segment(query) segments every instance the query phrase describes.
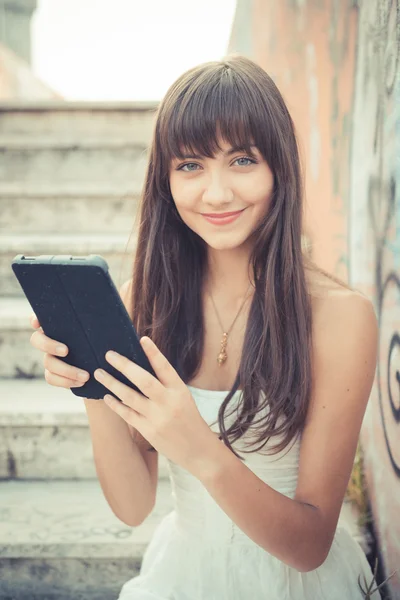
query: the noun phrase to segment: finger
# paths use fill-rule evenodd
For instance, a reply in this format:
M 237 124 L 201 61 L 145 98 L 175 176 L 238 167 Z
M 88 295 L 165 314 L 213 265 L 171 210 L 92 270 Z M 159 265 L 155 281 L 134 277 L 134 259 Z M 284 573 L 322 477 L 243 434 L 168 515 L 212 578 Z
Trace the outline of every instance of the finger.
M 75 387 L 81 387 L 85 382 L 74 381 L 70 379 L 60 376 L 51 372 L 46 369 L 45 372 L 45 379 L 47 383 L 56 387 L 61 387 L 69 389 Z
M 145 336 L 140 339 L 140 342 L 159 381 L 163 386 L 173 388 L 180 388 L 183 384 L 182 380 L 175 369 L 153 341 L 149 337 Z
M 126 376 L 126 378 L 136 385 L 145 396 L 153 399 L 165 397 L 165 386 L 155 377 L 150 373 L 126 357 L 114 352 L 113 353 L 107 352 L 105 356 L 106 360 L 115 368 Z
M 41 327 L 39 322 L 35 314 L 32 314 L 31 318 L 30 316 L 30 322 L 33 328 L 37 329 Z
M 51 354 L 45 353 L 43 359 L 43 363 L 45 368 L 49 371 L 64 378 L 66 378 L 72 381 L 79 381 L 85 383 L 90 378 L 90 374 L 86 371 L 80 369 L 72 365 L 70 365 L 59 359 Z
M 42 331 L 36 330 L 32 335 L 30 339 L 30 343 L 36 348 L 47 353 L 59 356 L 66 356 L 68 353 L 68 347 L 60 342 L 53 340 L 45 335 Z
M 143 415 L 148 415 L 149 402 L 149 398 L 146 398 L 141 394 L 127 385 L 121 382 L 106 372 L 98 368 L 94 373 L 94 377 L 98 381 L 114 394 L 116 396 L 121 399 L 122 402 L 130 408 Z
M 145 417 L 133 409 L 129 407 L 122 403 L 114 397 L 108 394 L 104 396 L 104 402 L 115 412 L 129 424 L 133 426 L 143 437 L 143 428 L 145 421 Z

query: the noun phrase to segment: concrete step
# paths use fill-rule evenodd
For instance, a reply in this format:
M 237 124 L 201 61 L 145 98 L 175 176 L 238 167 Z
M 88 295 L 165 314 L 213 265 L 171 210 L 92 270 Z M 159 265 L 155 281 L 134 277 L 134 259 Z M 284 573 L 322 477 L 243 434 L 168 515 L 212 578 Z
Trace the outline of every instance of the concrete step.
M 63 101 L 23 101 L 19 102 L 3 101 L 0 104 L 0 136 L 24 136 L 32 139 L 45 136 L 51 138 L 80 141 L 85 138 L 107 139 L 112 138 L 123 138 L 127 140 L 133 140 L 138 144 L 147 145 L 153 131 L 155 112 L 159 103 L 154 101 L 146 102 L 85 102 Z
M 0 378 L 14 378 L 17 380 L 30 380 L 34 377 L 38 377 L 43 378 L 44 369 L 42 357 L 41 353 L 31 346 L 30 342 L 30 338 L 34 330 L 29 322 L 29 318 L 33 311 L 31 306 L 25 296 L 16 298 L 0 298 Z
M 48 255 L 63 255 L 84 256 L 90 254 L 97 254 L 102 256 L 108 263 L 111 276 L 117 287 L 131 277 L 133 254 L 136 244 L 136 232 L 128 233 L 63 233 L 48 233 L 44 235 L 39 233 L 15 233 L 0 235 L 0 271 L 1 291 L 2 297 L 24 297 L 23 291 L 12 269 L 11 264 L 16 255 L 23 254 L 27 256 Z M 132 217 L 131 228 L 135 225 Z M 0 376 L 7 376 L 0 371 Z
M 9 479 L 41 479 L 45 480 L 62 479 L 93 479 L 97 478 L 94 462 L 90 432 L 84 400 L 76 396 L 68 389 L 51 386 L 43 379 L 0 379 L 0 480 Z M 168 479 L 168 465 L 164 456 L 159 454 L 159 480 Z
M 120 185 L 128 182 L 136 187 L 140 185 L 144 179 L 145 171 L 148 160 L 147 153 L 147 146 L 137 143 L 133 136 L 131 140 L 121 139 L 87 140 L 81 139 L 77 141 L 41 138 L 37 136 L 33 139 L 21 138 L 17 139 L 0 137 L 0 182 L 14 182 L 27 184 L 48 183 L 65 185 L 67 183 L 109 185 L 113 183 Z
M 57 234 L 70 232 L 90 234 L 97 233 L 122 233 L 127 234 L 131 231 L 137 212 L 138 201 L 141 193 L 141 185 L 128 182 L 119 185 L 79 184 L 72 183 L 36 184 L 11 183 L 0 182 L 0 234 L 47 233 L 57 232 Z
M 18 481 L 0 482 L 0 599 L 5 600 L 90 600 L 107 600 L 116 599 L 123 584 L 139 573 L 144 551 L 161 519 L 173 509 L 170 480 L 159 481 L 156 504 L 150 516 L 138 527 L 127 526 L 114 515 L 103 494 L 98 481 L 76 481 Z

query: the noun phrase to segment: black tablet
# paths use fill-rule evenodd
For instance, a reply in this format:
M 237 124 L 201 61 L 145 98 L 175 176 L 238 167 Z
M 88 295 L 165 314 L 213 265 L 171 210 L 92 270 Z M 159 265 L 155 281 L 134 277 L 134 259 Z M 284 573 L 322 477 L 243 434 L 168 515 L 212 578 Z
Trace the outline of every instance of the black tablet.
M 69 352 L 66 357 L 56 357 L 67 363 L 82 369 L 90 373 L 90 379 L 82 386 L 70 389 L 77 396 L 94 399 L 101 399 L 110 391 L 93 377 L 94 370 L 101 368 L 135 390 L 141 391 L 120 372 L 107 362 L 105 355 L 108 350 L 114 350 L 129 359 L 156 376 L 145 353 L 140 344 L 139 338 L 128 313 L 110 276 L 107 262 L 99 255 L 92 254 L 84 257 L 64 255 L 16 256 L 12 262 L 12 268 L 45 334 L 49 337 L 67 345 Z

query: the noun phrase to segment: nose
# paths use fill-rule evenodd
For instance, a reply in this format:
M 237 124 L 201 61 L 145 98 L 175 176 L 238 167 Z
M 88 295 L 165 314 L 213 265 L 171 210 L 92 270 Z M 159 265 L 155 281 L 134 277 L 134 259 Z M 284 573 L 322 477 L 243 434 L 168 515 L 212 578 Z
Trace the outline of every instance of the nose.
M 234 197 L 234 195 L 230 187 L 225 184 L 221 178 L 215 177 L 210 182 L 206 187 L 203 194 L 203 202 L 209 205 L 219 207 L 223 207 L 230 204 Z

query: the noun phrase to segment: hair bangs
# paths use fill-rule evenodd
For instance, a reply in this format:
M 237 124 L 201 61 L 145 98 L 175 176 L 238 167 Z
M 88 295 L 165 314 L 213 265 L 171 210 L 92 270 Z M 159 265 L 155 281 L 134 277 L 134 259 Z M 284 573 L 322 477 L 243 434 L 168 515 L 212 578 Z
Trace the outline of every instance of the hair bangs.
M 181 100 L 171 103 L 169 113 L 163 115 L 164 128 L 161 132 L 161 141 L 160 148 L 164 155 L 163 160 L 164 164 L 169 165 L 173 159 L 183 159 L 186 155 L 213 158 L 217 153 L 223 151 L 218 142 L 223 141 L 230 144 L 232 148 L 243 150 L 252 155 L 251 146 L 257 146 L 261 153 L 265 153 L 265 144 L 262 140 L 262 122 L 265 130 L 265 118 L 257 118 L 260 114 L 240 89 L 240 82 L 235 81 L 230 75 L 219 79 L 212 78 L 197 85 L 188 86 Z

